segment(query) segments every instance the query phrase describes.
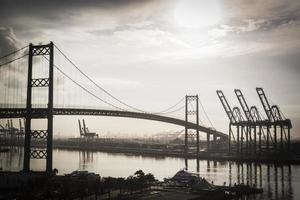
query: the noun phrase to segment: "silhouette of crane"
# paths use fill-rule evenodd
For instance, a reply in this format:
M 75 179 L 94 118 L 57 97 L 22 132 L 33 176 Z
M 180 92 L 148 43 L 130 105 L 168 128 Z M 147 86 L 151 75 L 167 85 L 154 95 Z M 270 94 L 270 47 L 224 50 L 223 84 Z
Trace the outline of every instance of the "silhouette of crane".
M 80 119 L 78 119 L 79 129 L 80 133 L 80 137 L 85 138 L 92 139 L 96 137 L 99 137 L 97 136 L 99 135 L 94 132 L 90 132 L 90 131 L 87 126 L 86 127 L 85 121 L 86 120 L 82 119 L 83 127 L 81 125 Z

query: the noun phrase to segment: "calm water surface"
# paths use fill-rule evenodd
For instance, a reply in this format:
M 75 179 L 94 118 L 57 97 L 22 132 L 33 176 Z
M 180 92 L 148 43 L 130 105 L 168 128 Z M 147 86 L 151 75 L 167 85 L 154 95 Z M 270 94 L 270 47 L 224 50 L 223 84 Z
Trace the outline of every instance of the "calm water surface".
M 67 151 L 68 150 L 54 150 L 54 167 L 58 169 L 59 174 L 69 173 L 75 170 L 85 170 L 98 173 L 102 176 L 123 177 L 127 177 L 133 174 L 136 170 L 141 169 L 147 173 L 152 172 L 158 180 L 165 178 L 171 177 L 179 170 L 185 168 L 186 163 L 189 171 L 196 172 L 199 168 L 199 175 L 216 184 L 223 184 L 245 183 L 254 184 L 264 189 L 264 194 L 251 197 L 249 199 L 281 199 L 300 200 L 300 166 L 294 165 L 253 164 L 230 162 L 220 162 L 203 160 L 199 161 L 198 168 L 196 160 L 188 160 L 187 162 L 181 158 L 170 158 L 172 157 L 159 158 L 129 155 L 125 154 L 115 154 L 99 152 Z M 0 166 L 3 170 L 18 171 L 22 169 L 23 155 L 22 149 L 18 149 L 8 153 L 0 153 Z M 31 160 L 31 166 L 33 170 L 45 170 L 45 162 L 42 160 Z

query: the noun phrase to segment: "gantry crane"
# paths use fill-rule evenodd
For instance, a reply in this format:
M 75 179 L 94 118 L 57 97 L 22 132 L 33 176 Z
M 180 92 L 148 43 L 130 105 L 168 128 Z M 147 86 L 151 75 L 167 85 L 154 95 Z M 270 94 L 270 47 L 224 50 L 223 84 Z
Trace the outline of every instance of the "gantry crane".
M 230 121 L 229 126 L 229 151 L 231 151 L 231 136 L 237 144 L 237 152 L 243 152 L 243 148 L 244 132 L 246 136 L 246 152 L 251 153 L 256 153 L 257 149 L 257 127 L 259 128 L 258 134 L 259 138 L 258 145 L 260 154 L 262 151 L 262 141 L 261 139 L 263 135 L 267 149 L 267 153 L 270 153 L 271 146 L 274 151 L 278 153 L 277 142 L 277 132 L 280 127 L 280 149 L 282 153 L 286 150 L 290 153 L 290 130 L 292 127 L 291 120 L 286 118 L 282 113 L 277 105 L 271 105 L 268 100 L 262 88 L 256 88 L 257 93 L 262 104 L 267 117 L 265 120 L 259 112 L 256 106 L 249 107 L 240 89 L 235 89 L 234 91 L 237 97 L 243 112 L 243 115 L 238 106 L 231 109 L 222 91 L 217 89 L 217 94 Z M 236 139 L 234 137 L 231 126 L 237 126 Z M 286 143 L 287 148 L 284 148 L 284 138 L 285 136 Z M 270 146 L 270 141 L 274 145 Z M 252 139 L 252 133 L 254 138 Z
M 273 105 L 271 106 L 267 98 L 263 89 L 264 88 L 256 88 L 257 93 L 262 104 L 269 121 L 272 126 L 273 124 L 273 128 L 274 134 L 273 132 L 274 144 L 274 148 L 276 152 L 278 151 L 277 144 L 277 132 L 278 126 L 280 129 L 280 148 L 282 151 L 284 147 L 283 140 L 283 134 L 285 137 L 285 139 L 287 143 L 287 150 L 290 151 L 290 130 L 292 127 L 291 121 L 290 119 L 286 119 L 282 114 L 278 106 L 277 105 Z
M 250 140 L 249 141 L 250 152 L 252 152 L 252 128 L 253 130 L 253 136 L 254 136 L 253 140 L 254 152 L 252 153 L 256 153 L 257 147 L 257 137 L 256 139 L 257 133 L 257 126 L 259 129 L 258 134 L 259 138 L 258 145 L 259 149 L 259 153 L 261 153 L 262 148 L 261 137 L 263 135 L 265 139 L 266 141 L 267 139 L 267 146 L 269 149 L 269 136 L 266 138 L 262 124 L 263 121 L 261 116 L 260 115 L 256 106 L 251 106 L 250 109 L 245 99 L 243 94 L 240 89 L 235 89 L 234 91 L 236 95 L 244 113 L 249 123 L 247 130 L 246 140 L 247 142 L 246 144 L 248 148 L 248 139 Z M 249 134 L 249 138 L 248 137 L 248 133 Z
M 83 127 L 81 127 L 81 124 L 79 118 L 78 120 L 80 135 L 81 137 L 86 138 L 92 138 L 99 137 L 97 136 L 99 135 L 94 132 L 90 132 L 88 128 L 89 127 L 86 127 L 85 121 L 83 118 L 82 122 L 83 120 Z
M 243 126 L 239 126 L 241 125 L 240 124 L 245 122 L 244 118 L 238 107 L 233 107 L 233 109 L 232 110 L 224 94 L 221 90 L 217 90 L 216 92 L 219 98 L 228 117 L 230 122 L 229 123 L 229 143 L 228 141 L 229 147 L 229 151 L 230 153 L 232 149 L 231 138 L 231 136 L 236 143 L 236 151 L 239 152 L 240 148 L 240 127 L 243 134 Z M 235 138 L 232 130 L 232 126 L 236 126 L 237 128 L 236 138 Z

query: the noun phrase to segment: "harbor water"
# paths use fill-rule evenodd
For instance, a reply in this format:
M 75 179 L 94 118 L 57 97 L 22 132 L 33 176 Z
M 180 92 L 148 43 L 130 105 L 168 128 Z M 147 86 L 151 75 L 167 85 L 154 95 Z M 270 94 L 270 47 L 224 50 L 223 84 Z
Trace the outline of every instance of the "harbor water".
M 260 187 L 264 190 L 263 194 L 250 197 L 252 199 L 276 199 L 296 200 L 300 199 L 300 165 L 281 165 L 253 163 L 241 163 L 225 161 L 220 162 L 216 161 L 202 160 L 198 161 L 194 159 L 186 160 L 182 158 L 166 157 L 150 157 L 125 154 L 116 154 L 101 152 L 73 151 L 55 149 L 53 153 L 53 166 L 57 169 L 59 174 L 69 173 L 76 170 L 84 170 L 97 173 L 104 177 L 110 176 L 115 177 L 127 177 L 140 169 L 147 173 L 152 173 L 156 178 L 160 180 L 171 177 L 179 170 L 187 167 L 189 171 L 198 173 L 208 181 L 218 185 L 231 185 L 243 183 Z M 10 171 L 18 171 L 22 169 L 23 157 L 23 148 L 15 148 L 8 152 L 4 152 L 0 153 L 0 169 Z M 39 171 L 45 169 L 45 160 L 31 160 L 31 169 Z

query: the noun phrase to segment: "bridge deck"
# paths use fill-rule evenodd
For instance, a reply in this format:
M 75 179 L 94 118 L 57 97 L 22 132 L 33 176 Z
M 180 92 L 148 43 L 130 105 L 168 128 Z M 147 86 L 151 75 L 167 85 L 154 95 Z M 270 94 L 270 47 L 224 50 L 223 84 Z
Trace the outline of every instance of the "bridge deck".
M 163 122 L 177 125 L 187 127 L 191 129 L 196 129 L 197 125 L 191 122 L 187 122 L 183 120 L 170 117 L 152 114 L 148 113 L 144 113 L 124 111 L 111 110 L 95 109 L 88 109 L 66 108 L 53 108 L 53 115 L 86 115 L 101 116 L 120 117 L 133 118 L 150 120 Z M 22 118 L 26 116 L 26 108 L 0 108 L 0 118 Z M 213 134 L 224 139 L 228 139 L 228 135 L 210 128 L 199 125 L 199 131 L 202 132 Z M 41 118 L 46 117 L 47 112 L 47 108 L 33 108 L 31 114 L 32 118 Z

